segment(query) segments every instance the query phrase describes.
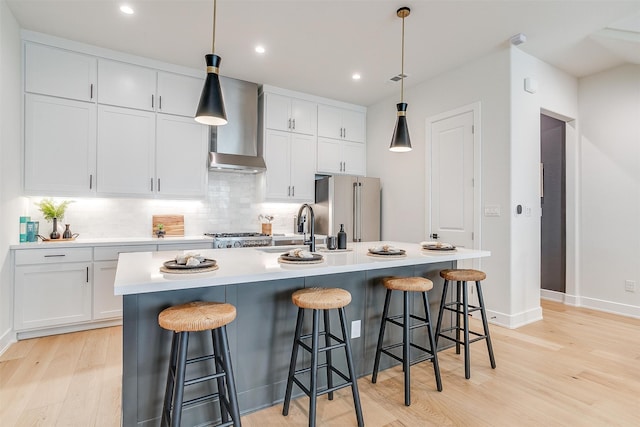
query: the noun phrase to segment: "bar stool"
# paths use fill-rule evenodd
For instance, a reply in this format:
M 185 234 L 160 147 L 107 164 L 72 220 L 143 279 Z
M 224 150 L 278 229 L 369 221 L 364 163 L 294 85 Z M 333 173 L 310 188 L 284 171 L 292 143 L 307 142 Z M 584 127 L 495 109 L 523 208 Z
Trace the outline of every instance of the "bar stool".
M 427 292 L 433 288 L 433 284 L 431 280 L 421 277 L 388 277 L 383 279 L 383 283 L 387 290 L 383 312 L 372 377 L 372 382 L 376 384 L 381 353 L 383 353 L 403 363 L 404 381 L 404 391 L 405 405 L 409 407 L 411 403 L 410 394 L 410 366 L 426 360 L 432 361 L 438 391 L 442 391 L 442 387 L 437 354 L 437 348 L 430 320 L 430 313 Z M 387 321 L 403 328 L 403 339 L 401 343 L 383 346 L 384 334 Z M 391 316 L 388 315 L 391 296 L 393 290 L 403 291 L 403 314 Z M 421 292 L 425 311 L 425 318 L 410 313 L 410 292 Z M 427 327 L 430 349 L 425 348 L 412 342 L 410 335 L 411 330 L 422 327 Z M 417 348 L 426 354 L 412 361 L 410 359 L 410 347 Z M 390 351 L 401 346 L 403 349 L 402 358 Z M 410 324 L 410 319 L 417 319 L 420 323 Z
M 309 427 L 315 426 L 317 396 L 327 394 L 329 399 L 333 401 L 333 392 L 344 387 L 351 386 L 358 426 L 362 427 L 364 424 L 349 338 L 346 327 L 346 319 L 344 307 L 351 302 L 351 294 L 345 290 L 337 288 L 305 288 L 292 293 L 292 301 L 298 308 L 297 321 L 283 409 L 283 416 L 288 415 L 293 385 L 294 382 L 310 398 L 309 407 Z M 332 351 L 341 348 L 345 349 L 348 372 L 348 377 L 332 364 Z M 330 332 L 329 313 L 330 309 L 338 309 L 342 333 L 342 340 Z M 311 367 L 295 370 L 299 346 L 311 353 Z M 313 324 L 311 334 L 302 335 L 303 318 L 305 309 L 311 309 L 313 314 Z M 322 389 L 318 388 L 318 372 L 319 368 L 326 368 L 327 380 L 327 387 Z M 311 375 L 308 389 L 296 376 L 307 373 Z M 323 311 L 324 319 L 324 331 L 319 330 L 319 311 Z M 338 385 L 333 384 L 333 372 L 346 382 Z M 320 365 L 318 358 L 320 352 L 326 352 L 326 363 Z M 325 347 L 319 347 L 319 337 L 324 335 Z M 311 347 L 302 341 L 311 338 Z M 332 339 L 337 344 L 332 344 Z
M 440 271 L 440 276 L 445 279 L 436 330 L 436 344 L 440 337 L 456 342 L 456 354 L 460 354 L 460 345 L 464 345 L 465 367 L 465 378 L 470 379 L 470 363 L 469 344 L 481 340 L 486 340 L 491 366 L 494 370 L 496 366 L 491 342 L 481 286 L 481 281 L 486 278 L 486 274 L 481 271 L 469 269 L 448 269 Z M 470 313 L 480 310 L 483 327 L 483 334 L 471 330 L 469 327 L 469 317 Z M 478 299 L 478 307 L 468 303 L 468 292 L 467 281 L 475 281 Z M 443 330 L 441 329 L 444 310 L 455 312 L 455 324 L 450 327 Z M 446 303 L 446 297 L 448 286 L 450 281 L 457 281 L 456 300 L 451 302 Z M 443 333 L 456 330 L 455 338 L 449 337 Z M 460 327 L 460 315 L 463 315 L 463 328 Z M 464 333 L 463 340 L 460 339 L 460 331 Z M 470 334 L 476 337 L 470 340 Z
M 236 309 L 232 304 L 196 301 L 167 308 L 158 315 L 158 322 L 162 328 L 173 331 L 172 344 L 162 416 L 161 426 L 179 426 L 181 423 L 182 409 L 187 406 L 218 398 L 220 407 L 221 423 L 217 426 L 240 426 L 241 423 L 226 331 L 226 325 L 236 318 Z M 189 333 L 212 330 L 213 354 L 187 359 Z M 184 401 L 184 387 L 216 379 L 217 383 L 217 392 Z M 202 362 L 214 359 L 214 373 L 193 379 L 186 380 L 186 365 L 194 363 Z

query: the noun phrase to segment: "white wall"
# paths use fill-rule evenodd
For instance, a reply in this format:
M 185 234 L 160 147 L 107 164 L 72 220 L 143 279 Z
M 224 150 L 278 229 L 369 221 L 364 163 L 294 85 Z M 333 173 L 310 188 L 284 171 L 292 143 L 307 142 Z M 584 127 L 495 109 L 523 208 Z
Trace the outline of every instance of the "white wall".
M 19 26 L 4 0 L 0 0 L 0 353 L 14 339 L 11 333 L 13 300 L 9 245 L 19 232 L 18 220 L 22 203 L 20 195 L 21 133 L 21 59 Z
M 540 116 L 541 110 L 549 111 L 565 118 L 577 118 L 577 80 L 565 73 L 512 46 L 511 51 L 511 195 L 512 204 L 510 212 L 513 218 L 511 231 L 512 313 L 520 315 L 517 324 L 527 323 L 542 317 L 539 301 L 540 295 L 540 245 L 541 219 L 539 184 L 540 180 Z M 537 83 L 537 90 L 534 94 L 525 90 L 525 80 L 528 78 Z M 519 215 L 514 212 L 518 204 L 523 205 L 523 213 Z M 567 252 L 572 252 L 574 248 L 573 242 L 567 241 Z M 570 227 L 574 219 L 567 215 L 567 222 Z M 574 143 L 568 141 L 567 147 L 575 147 Z M 568 177 L 568 181 L 575 181 L 575 177 Z M 568 270 L 575 267 L 567 265 Z
M 510 256 L 510 187 L 509 78 L 510 58 L 508 49 L 503 49 L 417 86 L 409 86 L 405 91 L 405 99 L 409 104 L 407 117 L 413 148 L 410 153 L 390 153 L 388 149 L 396 117 L 395 108 L 398 97 L 390 98 L 369 107 L 367 114 L 367 170 L 369 175 L 381 177 L 382 184 L 382 239 L 416 242 L 426 239 L 425 220 L 426 190 L 425 181 L 429 166 L 425 164 L 425 144 L 426 118 L 476 102 L 481 102 L 482 137 L 482 174 L 481 181 L 482 205 L 500 205 L 504 214 L 500 217 L 482 217 L 481 247 L 492 252 L 492 256 L 482 261 L 482 269 L 488 273 L 484 288 L 486 304 L 495 322 L 506 325 L 512 325 Z M 450 171 L 455 174 L 455 166 Z
M 581 230 L 580 305 L 640 317 L 640 222 L 640 65 L 626 65 L 581 79 L 579 83 L 579 99 L 581 167 Z M 624 292 L 625 279 L 636 281 L 636 293 Z

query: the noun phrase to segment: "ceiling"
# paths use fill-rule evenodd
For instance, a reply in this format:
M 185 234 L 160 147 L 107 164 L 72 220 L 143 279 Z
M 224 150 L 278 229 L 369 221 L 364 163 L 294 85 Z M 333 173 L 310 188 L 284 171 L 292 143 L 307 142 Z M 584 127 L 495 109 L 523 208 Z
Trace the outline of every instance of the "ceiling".
M 324 0 L 217 0 L 216 53 L 222 57 L 221 75 L 290 89 L 367 106 L 399 92 L 399 85 L 388 80 L 401 72 L 401 19 L 396 16 L 396 8 L 409 5 L 412 14 L 405 19 L 405 91 L 410 91 L 412 86 L 508 45 L 508 40 L 513 34 L 524 33 L 528 40 L 520 46 L 522 50 L 575 76 L 582 77 L 625 63 L 640 63 L 640 1 L 570 1 L 474 0 L 470 1 Z M 213 0 L 5 0 L 22 28 L 176 64 L 204 70 L 204 55 L 211 52 Z M 130 4 L 136 12 L 132 15 L 124 15 L 118 10 L 121 3 Z M 259 55 L 253 50 L 257 44 L 264 45 L 266 53 Z M 355 71 L 363 76 L 358 82 L 351 79 Z

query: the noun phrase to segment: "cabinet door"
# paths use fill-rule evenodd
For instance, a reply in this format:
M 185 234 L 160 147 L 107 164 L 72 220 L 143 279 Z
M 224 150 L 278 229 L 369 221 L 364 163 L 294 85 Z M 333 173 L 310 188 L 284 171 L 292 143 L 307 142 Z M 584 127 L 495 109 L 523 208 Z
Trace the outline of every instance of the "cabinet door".
M 171 73 L 162 72 L 158 72 L 158 100 L 157 111 L 169 114 L 174 114 L 194 118 L 199 101 L 204 82 L 203 79 Z
M 88 195 L 94 192 L 95 184 L 96 109 L 95 104 L 32 94 L 25 94 L 25 161 L 24 178 L 25 192 L 30 193 L 57 195 Z
M 81 322 L 91 320 L 91 263 L 60 263 L 55 264 L 24 266 L 15 267 L 15 291 L 14 324 L 17 331 L 35 328 L 40 328 Z
M 97 168 L 98 172 L 97 193 L 105 193 L 129 195 L 151 195 L 155 189 L 154 152 L 155 130 L 155 113 L 115 107 L 99 106 L 98 111 L 98 129 Z
M 208 127 L 198 123 L 192 118 L 157 114 L 156 148 L 156 191 L 158 195 L 176 197 L 204 197 L 206 193 L 207 179 L 207 133 Z
M 338 108 L 324 105 L 318 105 L 318 136 L 322 137 L 338 139 L 342 139 L 342 114 L 343 110 Z
M 289 199 L 291 192 L 291 183 L 290 166 L 291 162 L 290 151 L 290 134 L 286 132 L 271 130 L 267 130 L 265 142 L 265 161 L 267 169 L 265 174 L 266 180 L 266 193 L 265 195 L 267 199 Z
M 289 97 L 268 93 L 265 96 L 265 127 L 268 129 L 289 131 L 291 127 L 291 117 L 290 115 L 291 101 Z
M 98 82 L 99 88 L 98 99 L 98 103 L 132 108 L 151 111 L 155 109 L 157 100 L 155 99 L 156 87 L 156 71 L 152 69 L 124 63 L 104 59 L 100 59 L 98 63 Z
M 351 175 L 366 175 L 366 159 L 365 144 L 342 141 L 343 173 Z
M 318 138 L 317 145 L 317 172 L 322 173 L 343 173 L 342 167 L 343 163 L 342 158 L 342 149 L 340 140 L 324 138 Z
M 291 117 L 292 121 L 291 126 L 291 130 L 297 133 L 309 135 L 315 135 L 317 130 L 317 104 L 310 102 L 293 98 L 291 101 Z
M 118 295 L 114 295 L 114 284 L 117 265 L 117 261 L 100 261 L 94 263 L 93 300 L 93 320 L 122 317 L 122 296 Z
M 293 200 L 307 202 L 314 202 L 315 198 L 315 178 L 316 156 L 316 146 L 314 137 L 305 135 L 293 134 L 291 141 L 291 187 L 292 185 L 291 196 Z
M 26 43 L 25 48 L 25 91 L 84 101 L 91 101 L 95 99 L 97 59 L 93 57 L 37 44 Z
M 351 141 L 365 143 L 366 127 L 366 121 L 365 114 L 357 111 L 343 110 L 342 118 L 343 128 L 343 139 Z

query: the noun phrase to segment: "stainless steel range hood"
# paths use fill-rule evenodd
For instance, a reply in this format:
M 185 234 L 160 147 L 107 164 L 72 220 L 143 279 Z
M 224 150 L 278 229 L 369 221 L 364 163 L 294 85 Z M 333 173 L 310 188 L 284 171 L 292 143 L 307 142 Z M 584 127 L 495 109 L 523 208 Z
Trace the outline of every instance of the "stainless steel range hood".
M 266 165 L 263 158 L 259 156 L 257 135 L 258 127 L 258 84 L 220 76 L 228 122 L 226 125 L 217 127 L 211 125 L 211 133 L 209 159 L 209 168 L 213 171 L 227 171 L 249 173 L 258 173 L 266 170 Z

